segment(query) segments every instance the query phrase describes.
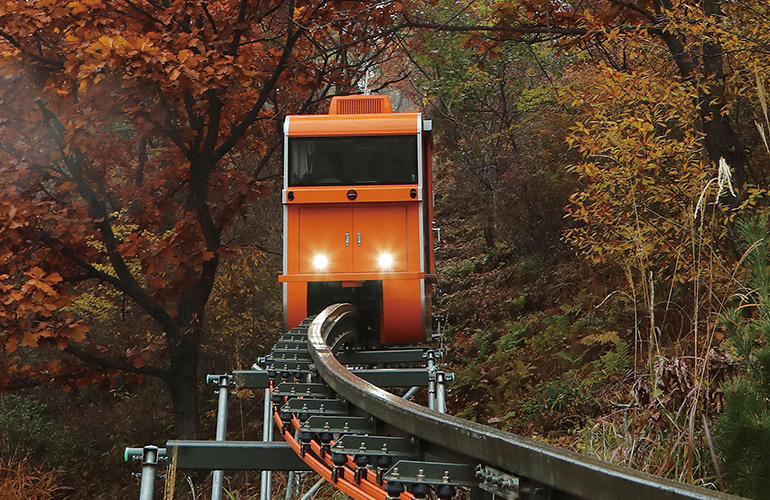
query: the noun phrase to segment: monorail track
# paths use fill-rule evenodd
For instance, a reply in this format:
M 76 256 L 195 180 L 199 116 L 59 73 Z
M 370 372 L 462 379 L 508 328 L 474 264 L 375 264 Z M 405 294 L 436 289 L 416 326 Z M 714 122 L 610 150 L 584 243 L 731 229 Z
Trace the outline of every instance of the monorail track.
M 592 500 L 640 499 L 733 499 L 737 497 L 656 477 L 438 412 L 403 399 L 357 376 L 346 368 L 335 356 L 342 344 L 356 335 L 356 311 L 351 305 L 331 305 L 297 333 L 307 335 L 307 346 L 296 349 L 298 356 L 311 361 L 316 374 L 312 385 L 277 385 L 274 394 L 274 418 L 284 438 L 304 461 L 343 492 L 359 500 L 371 500 L 424 498 L 432 494 L 443 500 L 453 497 L 457 487 L 471 488 L 472 497 L 481 498 L 484 492 L 509 499 L 553 499 L 580 498 Z
M 671 500 L 740 499 L 735 496 L 677 482 L 636 471 L 439 412 L 411 402 L 381 387 L 434 386 L 436 370 L 429 355 L 427 366 L 415 367 L 431 350 L 390 348 L 376 351 L 341 349 L 344 343 L 357 338 L 361 323 L 352 304 L 335 304 L 283 335 L 263 362 L 264 368 L 209 377 L 220 385 L 219 423 L 226 422 L 227 392 L 232 383 L 242 388 L 267 388 L 265 404 L 265 443 L 224 441 L 225 429 L 218 424 L 216 441 L 169 441 L 165 447 L 126 448 L 125 457 L 143 461 L 141 500 L 151 500 L 157 461 L 173 456 L 173 468 L 215 470 L 212 498 L 221 498 L 222 470 L 313 470 L 339 490 L 357 500 L 449 500 L 457 497 L 458 489 L 470 490 L 470 499 L 543 500 L 581 499 L 590 500 L 652 499 Z M 270 488 L 264 472 L 263 477 L 263 498 L 270 498 Z M 285 442 L 271 439 L 275 427 Z M 276 427 L 268 425 L 271 415 Z

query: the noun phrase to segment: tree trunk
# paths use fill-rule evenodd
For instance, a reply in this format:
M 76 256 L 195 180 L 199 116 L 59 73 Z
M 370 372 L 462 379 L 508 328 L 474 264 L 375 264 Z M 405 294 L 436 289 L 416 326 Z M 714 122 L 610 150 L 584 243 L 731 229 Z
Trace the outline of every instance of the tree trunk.
M 485 221 L 484 232 L 485 246 L 488 250 L 494 247 L 496 235 L 495 237 L 495 233 L 494 222 L 491 217 L 487 217 Z
M 497 213 L 496 206 L 496 190 L 491 190 L 491 201 L 486 201 L 484 209 L 485 213 L 484 232 L 485 245 L 488 250 L 494 247 L 496 240 L 496 222 L 495 218 Z
M 724 94 L 725 86 L 723 66 L 723 52 L 721 44 L 714 41 L 707 40 L 703 45 L 703 71 L 709 82 L 699 104 L 705 138 L 705 147 L 711 160 L 715 163 L 723 157 L 732 170 L 733 178 L 733 184 L 738 192 L 746 182 L 746 161 L 743 147 L 733 129 L 728 115 L 724 113 Z M 702 7 L 705 16 L 719 16 L 721 0 L 703 0 Z
M 721 45 L 716 41 L 707 39 L 703 44 L 701 75 L 708 79 L 709 83 L 698 97 L 698 108 L 705 137 L 704 145 L 709 158 L 715 164 L 723 157 L 732 170 L 734 187 L 740 191 L 746 180 L 746 159 L 743 147 L 732 127 L 729 116 L 724 111 L 724 90 L 723 51 Z M 672 31 L 663 29 L 659 32 L 659 36 L 665 42 L 682 78 L 693 79 L 698 71 L 694 63 L 694 59 L 686 47 L 684 37 Z M 702 0 L 702 11 L 705 16 L 721 16 L 721 0 Z M 670 1 L 655 0 L 656 11 L 661 21 L 665 19 L 664 9 L 671 9 Z
M 198 379 L 197 369 L 200 332 L 199 327 L 184 334 L 179 343 L 171 348 L 170 375 L 164 380 L 169 390 L 172 400 L 174 423 L 174 434 L 177 439 L 198 439 L 199 433 L 198 402 L 198 395 L 197 391 Z

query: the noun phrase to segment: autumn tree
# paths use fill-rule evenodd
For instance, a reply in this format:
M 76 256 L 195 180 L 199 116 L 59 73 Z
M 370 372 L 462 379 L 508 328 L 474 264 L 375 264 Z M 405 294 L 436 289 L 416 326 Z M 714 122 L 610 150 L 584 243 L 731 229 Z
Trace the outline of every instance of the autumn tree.
M 365 5 L 348 1 L 220 0 L 193 2 L 170 0 L 121 0 L 7 1 L 0 6 L 0 170 L 0 341 L 2 345 L 0 383 L 6 389 L 38 383 L 72 386 L 98 382 L 110 387 L 118 376 L 161 378 L 172 396 L 177 437 L 195 438 L 198 424 L 197 390 L 199 350 L 205 339 L 207 310 L 221 261 L 239 250 L 226 239 L 235 221 L 247 214 L 250 203 L 270 190 L 261 173 L 280 146 L 282 117 L 312 109 L 332 90 L 344 92 L 355 83 L 359 70 L 386 50 L 398 2 Z M 94 328 L 72 303 L 81 290 L 98 285 L 118 294 L 139 312 L 135 330 L 117 333 Z
M 761 1 L 725 2 L 721 0 L 600 0 L 596 2 L 565 2 L 558 0 L 499 1 L 493 5 L 495 11 L 477 24 L 439 21 L 429 14 L 429 10 L 416 2 L 410 5 L 407 16 L 410 26 L 443 31 L 460 31 L 478 34 L 476 39 L 478 50 L 487 50 L 506 40 L 516 40 L 528 44 L 546 42 L 585 49 L 596 57 L 603 59 L 616 69 L 623 69 L 632 55 L 613 48 L 612 39 L 619 33 L 642 33 L 659 41 L 666 49 L 666 54 L 660 63 L 674 65 L 676 78 L 692 82 L 699 89 L 696 96 L 699 128 L 704 135 L 704 148 L 714 164 L 723 157 L 732 168 L 737 186 L 742 186 L 747 178 L 745 149 L 730 117 L 731 93 L 727 86 L 729 76 L 724 68 L 731 40 L 743 39 L 743 50 L 751 49 L 760 55 L 764 35 L 746 25 L 747 32 L 740 35 L 741 25 L 737 19 L 762 20 L 767 6 Z
M 557 56 L 545 46 L 533 47 L 511 42 L 500 43 L 485 50 L 476 50 L 475 40 L 469 32 L 417 29 L 405 40 L 414 69 L 410 81 L 419 89 L 439 132 L 437 175 L 452 178 L 451 194 L 446 193 L 453 203 L 460 199 L 469 201 L 479 212 L 477 225 L 489 249 L 497 243 L 511 244 L 521 251 L 528 252 L 544 249 L 559 237 L 566 195 L 561 188 L 554 189 L 562 167 L 551 160 L 561 146 L 564 131 L 558 127 L 559 119 L 556 99 L 562 65 L 570 58 Z M 466 6 L 441 0 L 428 8 L 432 18 L 443 24 L 450 22 L 465 25 L 478 24 L 495 12 L 485 1 Z M 546 146 L 540 138 L 544 136 L 550 137 Z
M 406 15 L 411 26 L 443 32 L 467 33 L 478 53 L 487 53 L 512 40 L 530 44 L 544 43 L 581 56 L 570 70 L 578 86 L 559 95 L 567 110 L 579 120 L 570 142 L 585 158 L 572 168 L 585 187 L 576 193 L 570 210 L 577 228 L 570 233 L 571 241 L 596 262 L 611 261 L 640 272 L 631 281 L 648 284 L 650 270 L 672 283 L 698 283 L 697 259 L 712 252 L 724 258 L 714 263 L 717 267 L 737 256 L 733 229 L 718 217 L 721 227 L 708 228 L 700 241 L 695 236 L 694 218 L 700 202 L 708 206 L 716 200 L 737 210 L 760 201 L 767 186 L 767 121 L 763 87 L 768 61 L 765 55 L 768 9 L 766 2 L 678 1 L 654 0 L 579 2 L 557 2 L 546 0 L 495 3 L 474 23 L 465 22 L 457 7 L 453 16 L 440 15 L 420 2 L 411 3 Z M 698 252 L 683 250 L 686 241 L 697 242 Z

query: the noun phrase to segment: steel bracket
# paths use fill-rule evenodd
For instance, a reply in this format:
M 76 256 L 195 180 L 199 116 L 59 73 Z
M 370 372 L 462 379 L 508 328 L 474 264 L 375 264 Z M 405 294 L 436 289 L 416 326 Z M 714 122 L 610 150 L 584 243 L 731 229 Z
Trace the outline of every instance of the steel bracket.
M 287 340 L 283 340 L 278 342 L 274 345 L 273 349 L 280 350 L 298 350 L 303 351 L 308 350 L 308 346 L 307 341 L 300 340 L 294 341 Z
M 532 481 L 522 480 L 522 484 L 520 488 L 522 497 L 527 500 L 550 500 L 552 491 L 551 487 L 542 484 L 538 482 Z
M 342 350 L 335 356 L 340 363 L 352 365 L 361 364 L 387 364 L 402 363 L 419 362 L 423 361 L 427 349 L 423 348 L 412 348 L 408 349 L 363 350 Z
M 375 430 L 375 423 L 373 418 L 369 417 L 331 416 L 313 415 L 307 421 L 301 424 L 300 431 L 305 432 L 317 433 L 321 432 L 342 433 L 373 433 Z
M 504 498 L 508 500 L 514 500 L 519 499 L 521 495 L 519 478 L 489 466 L 479 464 L 476 468 L 475 473 L 477 478 L 480 482 L 479 487 L 484 490 L 491 493 L 495 496 Z
M 306 337 L 308 333 L 308 327 L 297 327 L 290 329 L 289 332 L 284 333 L 284 335 L 291 335 L 304 336 Z
M 270 384 L 270 377 L 267 370 L 246 370 L 242 371 L 237 371 L 233 372 L 233 375 L 235 382 L 237 388 L 267 388 Z
M 354 455 L 358 454 L 376 456 L 390 456 L 400 458 L 417 458 L 419 445 L 417 441 L 411 438 L 360 435 L 354 434 L 347 434 L 337 440 L 332 448 L 335 453 Z
M 271 355 L 266 358 L 269 363 L 270 360 L 275 361 L 296 361 L 311 360 L 310 355 L 308 351 L 304 350 L 293 350 L 278 349 L 271 351 Z
M 287 442 L 220 441 L 170 441 L 166 443 L 167 455 L 173 455 L 175 448 L 177 452 L 177 468 L 182 469 L 227 470 L 312 470 L 304 461 L 300 459 Z
M 279 396 L 294 397 L 302 396 L 306 398 L 311 397 L 329 398 L 332 393 L 331 389 L 325 384 L 313 383 L 293 383 L 283 382 L 276 386 L 273 391 L 273 395 Z
M 469 464 L 430 462 L 400 460 L 384 474 L 384 479 L 388 481 L 397 481 L 407 483 L 446 484 L 464 486 L 474 486 L 478 485 L 474 466 Z
M 280 410 L 295 413 L 321 414 L 336 415 L 346 415 L 348 407 L 346 401 L 339 399 L 326 399 L 296 398 L 288 401 Z
M 375 369 L 351 370 L 352 374 L 379 387 L 412 387 L 416 386 L 425 387 L 428 385 L 428 370 L 425 368 L 416 368 L 414 369 Z
M 128 462 L 129 460 L 138 461 L 144 461 L 145 459 L 146 452 L 145 448 L 149 448 L 150 450 L 157 449 L 156 455 L 158 462 L 163 462 L 168 461 L 168 457 L 165 448 L 160 448 L 154 447 L 152 445 L 142 448 L 128 447 L 124 449 L 124 461 Z
M 208 384 L 212 383 L 216 384 L 220 387 L 227 387 L 231 385 L 235 385 L 234 376 L 227 374 L 219 375 L 210 374 L 206 376 L 206 383 Z
M 293 373 L 298 372 L 304 373 L 311 370 L 312 360 L 287 361 L 274 359 L 272 363 L 271 368 L 276 371 L 285 371 Z

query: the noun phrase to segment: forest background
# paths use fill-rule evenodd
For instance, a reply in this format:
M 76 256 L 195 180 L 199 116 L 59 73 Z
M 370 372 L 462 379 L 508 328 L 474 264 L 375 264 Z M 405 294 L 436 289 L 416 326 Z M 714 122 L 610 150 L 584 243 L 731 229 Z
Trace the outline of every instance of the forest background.
M 374 4 L 345 1 L 11 0 L 0 6 L 0 401 L 0 490 L 25 498 L 131 498 L 138 488 L 121 462 L 123 447 L 213 435 L 215 399 L 204 375 L 249 367 L 280 335 L 280 249 L 281 123 L 286 114 L 327 112 L 330 95 L 368 90 L 390 94 L 398 111 L 423 110 L 436 130 L 436 216 L 439 283 L 436 312 L 447 318 L 445 364 L 458 375 L 449 392 L 449 411 L 460 416 L 678 480 L 763 499 L 769 474 L 770 316 L 767 234 L 770 117 L 766 99 L 770 6 L 759 0 L 621 0 L 385 1 Z M 259 438 L 260 396 L 239 392 L 229 427 L 234 438 Z M 235 498 L 253 498 L 260 491 L 256 475 L 233 475 L 227 485 Z M 180 477 L 179 495 L 202 495 L 205 476 Z

